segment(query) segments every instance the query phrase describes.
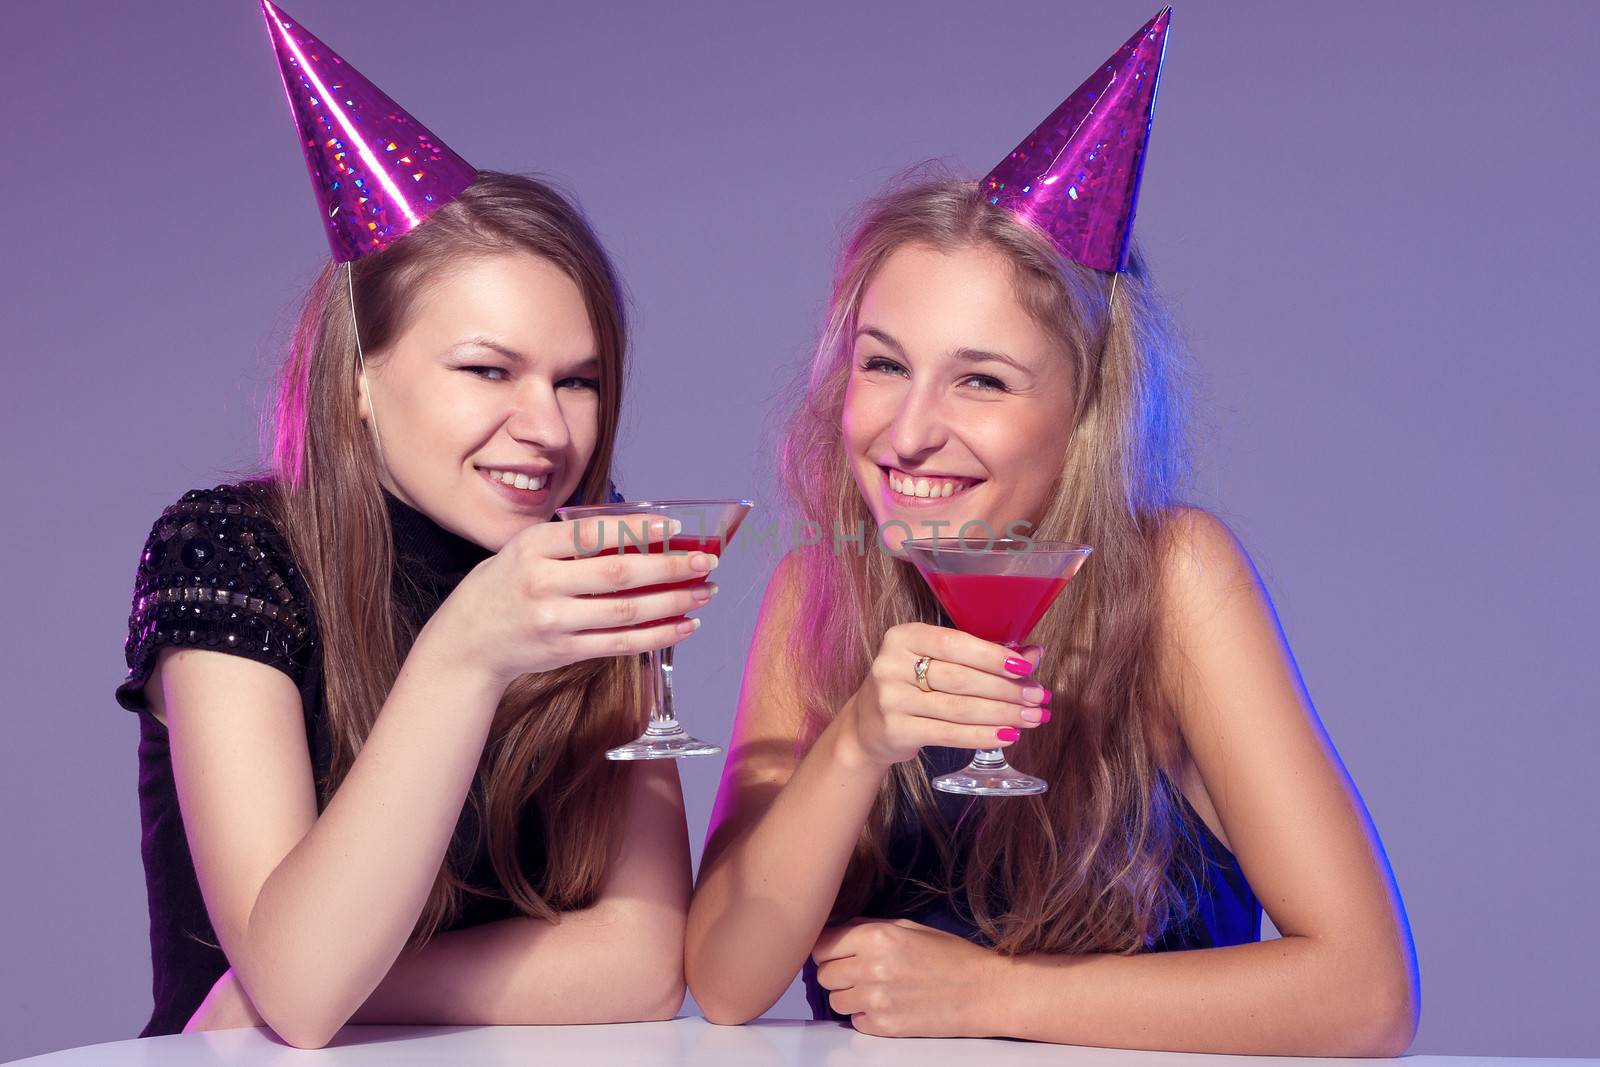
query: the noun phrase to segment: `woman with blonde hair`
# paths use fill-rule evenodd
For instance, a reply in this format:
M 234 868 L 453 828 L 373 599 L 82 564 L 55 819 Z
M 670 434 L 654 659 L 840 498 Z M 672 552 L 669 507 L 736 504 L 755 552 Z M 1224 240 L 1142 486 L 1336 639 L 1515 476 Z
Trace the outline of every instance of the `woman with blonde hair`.
M 139 565 L 119 702 L 140 715 L 140 808 L 150 907 L 155 1008 L 144 1034 L 267 1024 L 293 1045 L 322 1046 L 343 1023 L 578 1023 L 670 1018 L 682 1003 L 681 935 L 689 891 L 688 845 L 678 781 L 670 763 L 608 763 L 604 751 L 635 734 L 645 706 L 636 654 L 681 642 L 697 625 L 683 615 L 710 598 L 707 554 L 575 558 L 576 536 L 592 547 L 597 531 L 549 521 L 560 503 L 608 500 L 627 337 L 619 283 L 607 255 L 576 208 L 544 182 L 471 168 L 314 38 L 268 3 L 266 10 L 336 255 L 312 285 L 281 381 L 274 462 L 268 477 L 187 493 L 155 521 Z M 630 537 L 660 541 L 669 531 L 640 515 L 628 521 Z M 322 76 L 341 78 L 337 115 L 322 91 Z
M 808 387 L 788 427 L 780 472 L 798 516 L 831 534 L 784 557 L 769 586 L 748 662 L 734 735 L 689 917 L 685 969 L 693 997 L 713 1022 L 742 1022 L 769 1009 L 803 965 L 813 1012 L 883 1036 L 991 1036 L 1178 1051 L 1320 1055 L 1398 1055 L 1415 1033 L 1416 971 L 1408 926 L 1377 836 L 1310 703 L 1249 556 L 1220 520 L 1182 502 L 1183 430 L 1176 336 L 1128 231 L 1167 18 L 1164 11 L 1111 59 L 1112 85 L 1091 79 L 983 182 L 923 181 L 872 203 L 845 248 Z M 906 536 L 952 534 L 965 527 L 1088 544 L 1094 552 L 1019 652 L 939 624 L 939 605 L 900 550 Z M 929 787 L 976 749 L 999 748 L 1049 787 L 1035 796 L 961 796 Z M 1258 942 L 1262 903 L 1284 937 Z

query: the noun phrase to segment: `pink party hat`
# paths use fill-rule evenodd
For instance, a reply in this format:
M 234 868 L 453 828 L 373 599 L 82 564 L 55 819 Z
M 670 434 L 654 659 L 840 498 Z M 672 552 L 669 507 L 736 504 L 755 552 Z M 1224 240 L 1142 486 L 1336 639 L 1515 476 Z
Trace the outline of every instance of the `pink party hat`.
M 475 181 L 476 170 L 308 30 L 268 0 L 260 0 L 335 261 L 346 262 L 381 249 L 412 229 Z
M 1153 17 L 984 178 L 981 187 L 990 200 L 1042 229 L 1065 258 L 1102 270 L 1121 271 L 1127 267 L 1128 246 L 1171 13 L 1169 6 Z

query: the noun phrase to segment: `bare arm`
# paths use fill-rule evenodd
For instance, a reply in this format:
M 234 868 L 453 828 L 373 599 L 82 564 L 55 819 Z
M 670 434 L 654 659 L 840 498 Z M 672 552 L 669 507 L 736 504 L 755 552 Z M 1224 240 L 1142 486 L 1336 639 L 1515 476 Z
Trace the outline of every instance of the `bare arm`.
M 599 1023 L 672 1018 L 683 1002 L 682 947 L 691 876 L 686 822 L 676 765 L 668 761 L 631 763 L 628 816 L 622 850 L 597 901 L 586 909 L 563 914 L 556 924 L 522 916 L 436 936 L 423 948 L 403 952 L 373 994 L 354 1016 L 352 1022 L 511 1025 L 542 1023 Z
M 834 721 L 801 761 L 795 751 L 800 731 L 800 709 L 789 696 L 782 651 L 791 609 L 781 569 L 770 586 L 746 666 L 738 715 L 691 906 L 685 949 L 685 971 L 696 1002 L 710 1022 L 740 1024 L 756 1017 L 776 1002 L 806 959 L 831 910 L 856 841 L 884 776 L 862 760 Z
M 146 690 L 152 711 L 167 721 L 185 828 L 209 915 L 231 966 L 265 1021 L 292 1045 L 323 1045 L 382 978 L 407 940 L 440 865 L 476 766 L 501 691 L 436 663 L 421 640 L 403 669 L 356 764 L 319 818 L 298 694 L 287 676 L 255 662 L 196 650 L 163 651 Z
M 1021 683 L 985 675 L 996 696 L 1007 693 L 1019 703 L 965 697 L 960 714 L 994 719 L 981 726 L 910 714 L 896 701 L 920 701 L 923 712 L 957 699 L 945 694 L 922 694 L 910 684 L 917 650 L 902 645 L 919 642 L 951 673 L 958 658 L 991 659 L 996 672 L 1011 652 L 953 631 L 917 625 L 892 629 L 874 669 L 886 686 L 882 694 L 871 677 L 837 715 L 801 759 L 795 753 L 802 726 L 802 712 L 786 650 L 796 605 L 794 560 L 785 559 L 771 580 L 747 661 L 738 714 L 689 916 L 684 965 L 690 989 L 708 1021 L 739 1024 L 760 1015 L 776 1002 L 810 954 L 834 904 L 853 849 L 889 768 L 898 760 L 912 758 L 923 744 L 994 747 L 996 724 L 1035 726 L 1019 718 Z
M 1217 949 L 1143 956 L 1016 960 L 1008 988 L 1018 1037 L 1169 1050 L 1312 1055 L 1399 1055 L 1414 1036 L 1419 995 L 1413 944 L 1384 851 L 1361 799 L 1315 714 L 1262 583 L 1247 555 L 1224 525 L 1202 512 L 1189 512 L 1179 520 L 1168 579 L 1166 670 L 1178 689 L 1183 737 L 1248 880 L 1283 936 L 1282 940 Z
M 1418 998 L 1416 963 L 1404 912 L 1368 813 L 1315 716 L 1255 568 L 1224 525 L 1203 513 L 1189 512 L 1180 519 L 1166 575 L 1164 669 L 1178 694 L 1182 735 L 1235 856 L 1284 938 L 1263 943 L 1137 956 L 1039 954 L 1009 959 L 913 924 L 871 923 L 828 934 L 819 950 L 835 1010 L 851 1013 L 858 1028 L 875 1033 L 927 1033 L 940 1026 L 970 1034 L 1142 1049 L 1285 1055 L 1399 1055 L 1414 1036 Z M 957 999 L 939 992 L 959 973 L 969 977 Z
M 522 916 L 434 936 L 424 947 L 404 950 L 351 1022 L 453 1025 L 521 1025 L 541 1023 L 597 1023 L 671 1018 L 682 1005 L 684 986 L 681 963 L 684 919 L 690 888 L 689 851 L 681 790 L 675 764 L 646 762 L 630 767 L 629 812 L 621 852 L 597 901 L 588 908 L 563 914 L 558 924 Z M 265 1025 L 231 969 L 221 977 L 185 1031 Z
M 853 758 L 836 729 L 827 730 L 801 762 L 795 753 L 803 719 L 784 652 L 796 612 L 793 559 L 784 559 L 770 581 L 746 663 L 739 706 L 688 921 L 684 963 L 688 983 L 708 1021 L 739 1024 L 759 1015 L 777 1001 L 807 956 L 830 911 L 855 842 L 882 779 Z
M 217 937 L 251 1003 L 279 1035 L 295 1045 L 323 1045 L 373 993 L 400 957 L 443 860 L 505 684 L 521 670 L 670 644 L 682 637 L 672 622 L 605 631 L 608 623 L 670 618 L 694 607 L 689 589 L 585 602 L 583 594 L 695 577 L 693 557 L 642 556 L 585 560 L 533 560 L 531 548 L 519 559 L 505 550 L 467 578 L 418 636 L 349 773 L 322 813 L 318 814 L 299 696 L 288 676 L 253 661 L 200 650 L 164 651 L 145 690 L 151 707 L 169 726 L 174 774 L 195 869 Z M 570 535 L 553 529 L 544 535 L 555 552 Z M 651 957 L 643 984 L 655 985 L 660 963 Z M 601 921 L 615 916 L 616 908 L 597 905 Z

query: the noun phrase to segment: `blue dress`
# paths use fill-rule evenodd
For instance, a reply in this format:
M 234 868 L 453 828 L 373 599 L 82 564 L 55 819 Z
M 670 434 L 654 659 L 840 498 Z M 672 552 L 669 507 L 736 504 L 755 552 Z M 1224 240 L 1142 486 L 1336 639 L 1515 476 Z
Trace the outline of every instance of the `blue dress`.
M 861 912 L 862 917 L 909 920 L 983 944 L 983 938 L 963 906 L 952 894 L 932 895 L 923 886 L 946 884 L 946 873 L 939 865 L 937 849 L 913 807 L 907 803 L 887 846 L 890 868 L 898 874 L 879 888 Z M 1184 814 L 1194 824 L 1206 867 L 1199 897 L 1191 914 L 1168 928 L 1148 951 L 1172 951 L 1258 942 L 1262 910 L 1236 859 L 1184 799 Z M 828 991 L 817 983 L 815 963 L 808 959 L 802 971 L 809 1005 L 816 1020 L 849 1021 L 829 1008 Z M 920 757 L 931 778 L 964 767 L 972 754 L 967 750 L 942 748 L 925 748 Z M 1008 803 L 1006 799 L 973 798 L 937 792 L 933 793 L 940 815 L 948 825 L 954 825 L 969 803 Z

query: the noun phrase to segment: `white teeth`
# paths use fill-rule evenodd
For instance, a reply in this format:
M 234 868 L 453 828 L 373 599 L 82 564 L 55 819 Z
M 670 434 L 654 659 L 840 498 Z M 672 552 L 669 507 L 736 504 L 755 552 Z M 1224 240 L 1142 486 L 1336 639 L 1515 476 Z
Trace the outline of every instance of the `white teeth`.
M 954 495 L 967 487 L 963 482 L 941 479 L 915 478 L 903 475 L 890 469 L 887 473 L 887 481 L 892 491 L 898 495 L 921 498 L 945 498 Z
M 484 469 L 484 473 L 490 478 L 517 489 L 532 491 L 537 491 L 545 487 L 547 476 L 530 476 L 524 473 L 488 469 Z

